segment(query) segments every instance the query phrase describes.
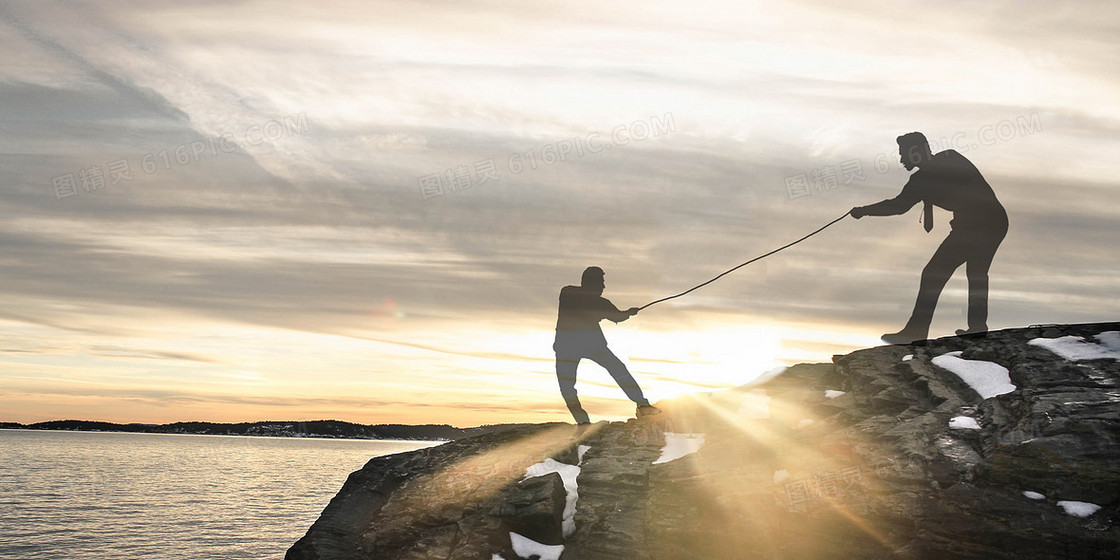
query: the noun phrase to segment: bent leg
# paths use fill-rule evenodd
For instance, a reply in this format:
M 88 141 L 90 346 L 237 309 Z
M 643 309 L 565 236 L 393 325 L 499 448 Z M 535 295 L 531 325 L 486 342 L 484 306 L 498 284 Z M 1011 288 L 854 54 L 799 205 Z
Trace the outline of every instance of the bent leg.
M 590 423 L 589 417 L 582 407 L 575 388 L 577 367 L 580 360 L 580 356 L 562 355 L 557 352 L 556 363 L 557 378 L 562 396 L 575 421 L 579 423 Z
M 968 237 L 953 231 L 940 245 L 923 270 L 918 294 L 911 317 L 904 330 L 905 332 L 922 334 L 923 339 L 928 332 L 939 297 L 945 285 L 957 268 L 966 261 L 968 254 Z
M 606 346 L 591 353 L 588 357 L 607 370 L 612 377 L 630 400 L 641 406 L 649 404 L 638 384 L 621 360 L 611 352 Z

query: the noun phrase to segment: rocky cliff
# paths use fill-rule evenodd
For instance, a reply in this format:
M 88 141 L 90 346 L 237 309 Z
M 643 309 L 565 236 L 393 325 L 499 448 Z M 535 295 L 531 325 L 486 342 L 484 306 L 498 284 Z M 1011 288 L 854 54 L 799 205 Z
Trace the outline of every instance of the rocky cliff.
M 929 558 L 934 559 L 1117 558 L 1120 539 L 1120 323 L 1083 325 L 1041 326 L 867 349 L 834 358 L 832 364 L 797 365 L 760 384 L 657 403 L 667 412 L 658 418 L 596 424 L 583 431 L 565 423 L 515 427 L 418 451 L 374 459 L 350 477 L 313 526 L 287 553 L 288 560 L 379 559 L 736 559 Z

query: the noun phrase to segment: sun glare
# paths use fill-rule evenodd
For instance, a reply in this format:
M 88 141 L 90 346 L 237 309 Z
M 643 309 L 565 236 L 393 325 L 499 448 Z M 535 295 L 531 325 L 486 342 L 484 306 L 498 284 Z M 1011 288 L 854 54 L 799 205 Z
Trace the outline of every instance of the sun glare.
M 626 356 L 632 370 L 653 398 L 670 398 L 684 393 L 725 389 L 745 384 L 766 371 L 782 365 L 778 358 L 781 348 L 781 339 L 771 331 L 760 326 L 722 326 L 700 331 L 663 331 L 653 332 L 636 330 L 613 333 L 610 344 L 620 356 Z

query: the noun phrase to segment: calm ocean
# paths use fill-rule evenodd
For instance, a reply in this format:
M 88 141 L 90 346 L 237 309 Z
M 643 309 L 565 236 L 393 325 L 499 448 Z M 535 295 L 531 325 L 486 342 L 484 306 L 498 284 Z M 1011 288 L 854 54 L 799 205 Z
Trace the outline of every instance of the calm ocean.
M 0 560 L 66 559 L 71 560 L 201 560 L 282 559 L 287 548 L 304 534 L 349 475 L 373 457 L 431 446 L 433 442 L 421 442 L 5 430 L 0 430 Z

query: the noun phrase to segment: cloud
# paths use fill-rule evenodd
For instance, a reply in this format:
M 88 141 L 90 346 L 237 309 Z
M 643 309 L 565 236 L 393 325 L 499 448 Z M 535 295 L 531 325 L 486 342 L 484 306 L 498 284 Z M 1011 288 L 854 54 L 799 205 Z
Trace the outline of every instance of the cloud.
M 90 354 L 100 356 L 163 360 L 178 360 L 208 363 L 221 363 L 221 361 L 201 355 L 189 353 L 154 350 L 147 350 L 111 345 L 103 345 L 90 347 Z
M 131 106 L 133 111 L 139 110 L 153 113 L 174 121 L 185 122 L 190 118 L 157 93 L 147 88 L 139 87 L 130 81 L 104 71 L 79 54 L 37 30 L 7 8 L 0 6 L 0 19 L 18 32 L 26 39 L 34 44 L 51 58 L 81 72 L 101 85 L 117 94 L 120 98 Z M 43 11 L 49 14 L 55 11 L 49 7 Z M 47 99 L 46 102 L 60 101 Z M 65 114 L 58 116 L 65 118 Z
M 550 360 L 547 347 L 513 348 L 496 340 L 512 325 L 546 335 L 554 323 L 557 291 L 593 263 L 608 270 L 608 297 L 624 308 L 676 293 L 814 230 L 848 209 L 895 195 L 908 178 L 896 163 L 894 136 L 915 129 L 956 142 L 987 176 L 1011 214 L 1011 229 L 993 268 L 993 326 L 1111 318 L 1119 310 L 1113 302 L 1115 214 L 1107 154 L 1117 141 L 1114 21 L 1084 3 L 1036 12 L 1014 3 L 923 10 L 922 25 L 898 25 L 918 4 L 872 9 L 856 3 L 805 2 L 780 6 L 682 10 L 670 4 L 522 6 L 480 1 L 439 7 L 423 2 L 354 3 L 330 10 L 250 1 L 186 6 L 11 3 L 0 9 L 0 55 L 15 62 L 0 71 L 0 154 L 5 174 L 0 194 L 0 288 L 12 334 L 38 327 L 71 333 L 59 344 L 94 348 L 98 358 L 154 358 L 206 367 L 240 362 L 237 355 L 165 343 L 164 325 L 231 325 L 376 341 L 427 356 L 416 368 L 452 372 L 460 362 L 523 364 Z M 667 330 L 731 314 L 747 320 L 855 325 L 875 334 L 906 319 L 924 263 L 948 229 L 944 213 L 932 235 L 923 233 L 912 214 L 892 219 L 844 220 L 821 235 L 640 317 L 649 330 Z M 614 128 L 671 114 L 672 132 L 547 164 L 542 157 L 565 142 L 609 141 Z M 424 200 L 418 180 L 493 160 L 499 179 Z M 127 160 L 133 177 L 59 199 L 53 180 Z M 793 198 L 786 181 L 859 161 L 863 178 Z M 246 141 L 249 129 L 305 115 L 307 127 L 260 144 Z M 1036 115 L 1042 127 L 982 145 L 983 129 Z M 938 321 L 952 322 L 963 298 L 951 284 Z M 241 146 L 228 152 L 209 147 L 226 132 Z M 381 379 L 396 362 L 377 361 L 369 367 Z M 813 347 L 827 360 L 828 341 L 812 341 Z M 477 330 L 478 338 L 469 349 L 460 337 Z

